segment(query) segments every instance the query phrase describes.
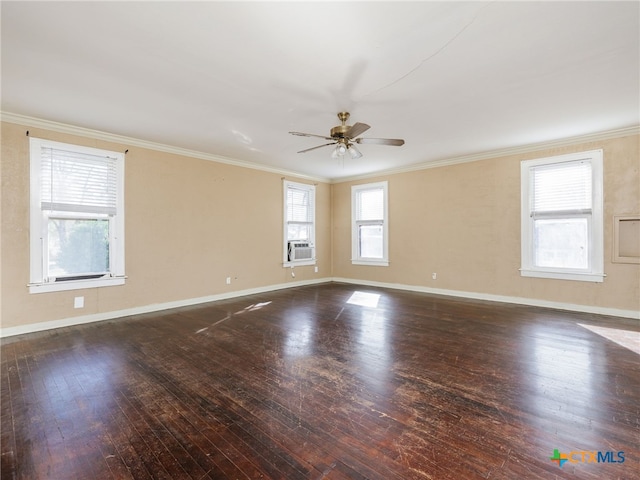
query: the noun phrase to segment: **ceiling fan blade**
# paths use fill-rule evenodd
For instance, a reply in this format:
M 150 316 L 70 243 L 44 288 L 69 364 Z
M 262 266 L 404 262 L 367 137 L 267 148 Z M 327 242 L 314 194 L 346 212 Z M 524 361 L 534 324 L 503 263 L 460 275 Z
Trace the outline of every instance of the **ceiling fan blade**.
M 370 126 L 366 124 L 357 122 L 350 129 L 346 131 L 344 135 L 349 138 L 352 139 L 363 133 L 370 128 Z
M 300 151 L 296 152 L 299 153 L 304 153 L 320 148 L 327 146 L 336 144 L 338 142 L 332 142 L 330 143 L 329 143 L 317 146 Z
M 313 137 L 322 138 L 328 140 L 333 140 L 333 138 L 322 135 L 311 134 L 299 132 L 290 131 L 289 133 L 293 135 L 300 136 L 309 137 Z
M 353 141 L 359 144 L 373 144 L 384 145 L 397 146 L 401 146 L 405 143 L 403 139 L 395 139 L 373 138 L 359 138 Z

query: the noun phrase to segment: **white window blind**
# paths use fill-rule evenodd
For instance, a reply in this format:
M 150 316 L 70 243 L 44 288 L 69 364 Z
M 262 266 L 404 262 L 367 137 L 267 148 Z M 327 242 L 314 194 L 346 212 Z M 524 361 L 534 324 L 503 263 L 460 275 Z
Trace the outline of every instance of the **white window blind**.
M 532 217 L 545 212 L 590 212 L 592 205 L 592 175 L 590 162 L 577 161 L 536 166 L 532 168 L 533 195 L 532 200 Z
M 117 181 L 116 158 L 103 157 L 80 152 L 66 151 L 42 146 L 41 155 L 41 206 L 42 210 L 107 214 L 114 216 L 117 212 Z
M 287 190 L 287 222 L 313 222 L 313 212 L 311 206 L 311 190 L 304 190 L 289 186 Z
M 375 188 L 368 190 L 362 190 L 358 192 L 356 208 L 356 219 L 359 221 L 379 221 L 384 219 L 384 188 Z

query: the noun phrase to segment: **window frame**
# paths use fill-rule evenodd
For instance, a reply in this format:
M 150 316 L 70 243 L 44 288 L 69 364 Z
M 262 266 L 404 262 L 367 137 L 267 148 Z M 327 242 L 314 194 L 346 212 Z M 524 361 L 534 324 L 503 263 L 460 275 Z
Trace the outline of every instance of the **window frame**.
M 124 201 L 124 153 L 30 137 L 30 231 L 29 235 L 30 251 L 29 293 L 32 294 L 123 285 L 126 278 L 125 272 Z M 116 178 L 116 214 L 106 213 L 44 210 L 42 206 L 42 148 L 49 148 L 79 154 L 115 158 Z M 100 277 L 71 279 L 55 281 L 55 277 L 49 277 L 45 264 L 48 260 L 48 225 L 51 218 L 86 220 L 109 220 L 109 271 Z M 88 273 L 80 276 L 89 277 L 93 275 Z
M 351 188 L 351 216 L 352 230 L 351 234 L 352 240 L 352 257 L 351 261 L 353 265 L 384 266 L 389 266 L 389 231 L 388 226 L 389 222 L 388 215 L 388 181 L 382 181 L 367 184 L 353 185 Z M 383 236 L 383 258 L 364 257 L 360 254 L 359 241 L 359 227 L 363 225 L 378 225 L 382 226 Z M 378 220 L 360 220 L 357 218 L 358 198 L 362 192 L 383 189 L 383 218 Z
M 604 268 L 603 173 L 603 149 L 598 149 L 523 161 L 521 163 L 521 264 L 520 273 L 522 277 L 529 277 L 592 282 L 604 282 Z M 591 211 L 580 210 L 570 211 L 561 211 L 534 215 L 533 208 L 533 169 L 538 166 L 575 162 L 589 162 L 591 166 Z M 534 262 L 535 255 L 534 248 L 534 223 L 536 219 L 587 218 L 588 238 L 588 265 L 587 269 L 536 266 Z
M 283 184 L 283 267 L 291 268 L 297 266 L 316 265 L 317 261 L 315 243 L 316 221 L 316 185 L 291 181 L 284 179 Z M 303 223 L 310 226 L 309 243 L 313 253 L 313 258 L 309 259 L 297 260 L 290 261 L 288 258 L 288 242 L 299 239 L 288 239 L 288 228 L 290 223 L 294 223 L 298 224 Z M 288 219 L 289 206 L 288 201 L 288 195 L 289 189 L 293 189 L 302 190 L 308 192 L 310 200 L 311 216 L 311 222 L 289 222 Z

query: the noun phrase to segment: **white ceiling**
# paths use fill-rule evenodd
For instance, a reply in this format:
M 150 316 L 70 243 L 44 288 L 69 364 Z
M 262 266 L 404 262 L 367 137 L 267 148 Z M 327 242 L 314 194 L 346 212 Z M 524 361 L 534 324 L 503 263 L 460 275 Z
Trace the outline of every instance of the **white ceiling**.
M 318 178 L 337 179 L 639 125 L 640 121 L 640 2 L 198 2 L 1 2 L 2 71 L 2 111 L 164 144 Z M 300 155 L 295 152 L 327 142 L 287 134 L 292 130 L 324 135 L 339 122 L 335 114 L 343 109 L 351 112 L 350 124 L 361 121 L 372 126 L 362 137 L 405 138 L 404 147 L 361 145 L 362 159 L 331 160 L 330 146 Z

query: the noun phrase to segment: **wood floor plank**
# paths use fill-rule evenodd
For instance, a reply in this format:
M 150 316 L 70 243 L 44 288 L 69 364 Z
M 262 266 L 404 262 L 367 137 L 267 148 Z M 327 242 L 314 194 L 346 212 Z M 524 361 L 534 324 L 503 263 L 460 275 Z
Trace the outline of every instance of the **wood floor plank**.
M 280 479 L 424 479 L 525 478 L 640 479 L 640 355 L 587 327 L 604 327 L 640 341 L 640 324 L 634 320 L 333 283 L 252 295 L 198 306 L 2 339 L 0 376 L 2 477 L 21 479 L 221 478 Z M 614 460 L 623 451 L 624 462 L 575 461 L 601 451 L 601 459 Z M 562 467 L 550 460 L 555 450 L 573 456 Z M 378 304 L 357 304 L 363 299 L 374 301 Z

